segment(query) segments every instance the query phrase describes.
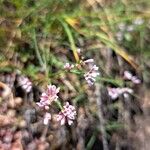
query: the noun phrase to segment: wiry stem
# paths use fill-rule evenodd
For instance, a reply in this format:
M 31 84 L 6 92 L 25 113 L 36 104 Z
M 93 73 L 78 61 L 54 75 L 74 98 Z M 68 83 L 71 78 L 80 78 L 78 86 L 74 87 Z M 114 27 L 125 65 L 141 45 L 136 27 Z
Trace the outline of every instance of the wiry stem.
M 101 89 L 99 84 L 96 84 L 96 92 L 95 90 L 96 94 L 96 99 L 98 110 L 98 115 L 100 123 L 99 127 L 102 135 L 103 149 L 106 150 L 110 150 L 108 148 L 107 137 L 105 129 L 104 125 L 105 127 L 104 115 L 103 117 L 102 106 L 102 102 L 100 89 Z
M 42 67 L 45 67 L 40 53 L 39 50 L 37 42 L 35 30 L 33 32 L 33 43 L 34 41 L 36 55 L 38 59 L 41 66 Z M 44 68 L 44 69 L 45 69 L 46 68 Z

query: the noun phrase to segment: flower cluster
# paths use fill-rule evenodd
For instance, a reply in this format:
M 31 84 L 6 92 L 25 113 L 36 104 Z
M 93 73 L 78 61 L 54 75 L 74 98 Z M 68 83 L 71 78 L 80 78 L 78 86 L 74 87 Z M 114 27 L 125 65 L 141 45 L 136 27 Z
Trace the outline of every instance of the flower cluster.
M 69 70 L 70 70 L 76 67 L 79 68 L 77 67 L 81 65 L 83 67 L 88 68 L 86 72 L 85 74 L 84 72 L 84 77 L 87 82 L 89 86 L 92 86 L 96 80 L 96 78 L 99 74 L 100 76 L 100 73 L 98 71 L 99 68 L 94 64 L 94 60 L 92 59 L 89 59 L 85 60 L 81 60 L 80 63 L 75 65 L 67 63 L 64 65 L 64 69 Z
M 90 71 L 84 74 L 85 79 L 90 86 L 93 85 L 96 79 L 95 78 L 99 75 L 98 68 L 96 65 L 93 65 L 90 70 Z
M 111 98 L 112 99 L 116 99 L 121 95 L 122 95 L 127 98 L 129 95 L 130 94 L 134 93 L 133 92 L 133 90 L 132 89 L 127 87 L 119 88 L 114 88 L 108 87 L 107 90 L 108 90 L 108 94 Z M 127 71 L 124 71 L 124 76 L 122 77 L 126 80 L 129 80 L 133 82 L 135 84 L 140 84 L 141 82 L 140 78 L 139 80 L 138 77 L 132 75 L 131 72 Z
M 119 23 L 118 26 L 118 33 L 117 31 L 116 36 L 117 40 L 121 42 L 125 37 L 126 39 L 126 35 L 128 35 L 125 33 L 129 33 L 135 31 L 135 29 L 139 26 L 141 26 L 144 22 L 145 21 L 141 18 L 137 18 L 130 23 L 132 24 L 127 24 L 123 22 Z
M 54 100 L 55 102 L 58 98 L 57 94 L 59 93 L 59 88 L 55 88 L 57 87 L 54 85 L 48 85 L 47 88 L 46 92 L 43 92 L 40 98 L 40 102 L 39 102 L 36 104 L 40 107 L 44 107 L 46 110 L 50 108 L 49 107 Z
M 124 78 L 131 81 L 135 84 L 140 84 L 141 82 L 141 80 L 137 78 L 137 77 L 132 75 L 129 71 L 125 71 L 124 74 Z
M 108 87 L 107 90 L 108 90 L 108 94 L 111 98 L 111 99 L 115 100 L 116 99 L 121 95 L 122 95 L 122 94 L 126 97 L 128 93 L 131 94 L 133 93 L 133 90 L 129 88 L 114 88 Z
M 19 86 L 23 87 L 21 88 L 23 89 L 28 93 L 31 91 L 32 87 L 32 82 L 26 77 L 22 76 L 18 78 L 18 82 Z
M 60 121 L 60 124 L 62 125 L 66 124 L 64 123 L 67 122 L 69 126 L 70 125 L 74 122 L 72 121 L 75 120 L 76 112 L 75 107 L 71 105 L 67 102 L 66 102 L 65 106 L 64 104 L 62 111 L 61 109 L 61 113 L 60 111 L 59 114 L 57 116 L 57 121 Z
M 88 70 L 90 70 L 84 74 L 84 77 L 87 82 L 89 86 L 92 86 L 96 80 L 96 77 L 101 74 L 99 73 L 98 69 L 100 69 L 94 64 L 94 60 L 92 59 L 88 59 L 84 61 L 83 60 L 83 64 L 88 66 Z
M 48 85 L 46 92 L 43 92 L 40 99 L 40 102 L 37 103 L 38 106 L 45 109 L 46 110 L 48 110 L 49 109 L 51 104 L 53 103 L 51 102 L 56 102 L 58 100 L 58 96 L 57 95 L 59 92 L 59 88 L 58 88 L 54 85 Z M 60 121 L 60 124 L 63 125 L 64 125 L 67 121 L 69 125 L 71 125 L 75 119 L 76 112 L 75 107 L 71 105 L 70 106 L 68 102 L 63 106 L 64 107 L 58 106 L 61 107 L 61 111 L 57 116 L 57 121 Z M 51 119 L 51 114 L 47 112 L 46 111 L 44 118 L 44 124 L 47 125 Z M 57 104 L 60 102 L 56 103 Z
M 69 70 L 73 69 L 74 67 L 74 65 L 72 64 L 67 63 L 64 65 L 64 69 Z

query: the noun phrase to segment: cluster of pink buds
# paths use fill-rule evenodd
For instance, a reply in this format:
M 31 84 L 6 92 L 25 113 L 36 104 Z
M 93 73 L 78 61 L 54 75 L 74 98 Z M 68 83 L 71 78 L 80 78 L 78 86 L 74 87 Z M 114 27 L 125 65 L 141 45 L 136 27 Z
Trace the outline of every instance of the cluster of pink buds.
M 92 86 L 96 80 L 96 78 L 99 74 L 100 76 L 100 73 L 98 71 L 99 68 L 95 65 L 94 65 L 90 68 L 90 72 L 89 70 L 88 72 L 84 74 L 85 79 L 89 85 L 90 86 Z M 87 64 L 87 61 L 86 62 Z
M 64 104 L 62 111 L 61 109 L 61 113 L 60 111 L 59 114 L 57 116 L 57 121 L 60 121 L 60 124 L 62 125 L 66 124 L 64 123 L 67 122 L 69 126 L 70 125 L 74 122 L 72 121 L 75 120 L 76 112 L 75 107 L 71 105 L 67 102 L 66 102 L 65 106 Z
M 132 75 L 129 71 L 125 71 L 124 74 L 124 78 L 131 81 L 135 84 L 140 84 L 141 82 L 141 80 L 137 78 L 137 77 Z
M 64 69 L 69 70 L 73 69 L 74 67 L 74 65 L 72 64 L 67 63 L 64 65 Z
M 129 88 L 114 88 L 108 87 L 107 90 L 108 90 L 108 94 L 111 98 L 111 99 L 115 100 L 116 99 L 121 95 L 123 94 L 126 98 L 127 94 L 132 94 L 133 92 L 133 90 Z
M 22 89 L 23 89 L 28 93 L 31 91 L 32 87 L 32 83 L 29 79 L 29 78 L 22 76 L 20 78 L 19 76 L 18 83 L 20 87 L 21 85 Z
M 36 104 L 40 107 L 44 107 L 47 111 L 49 108 L 49 107 L 53 101 L 57 101 L 58 97 L 57 94 L 59 93 L 59 89 L 61 88 L 56 88 L 56 86 L 54 85 L 48 85 L 47 88 L 46 92 L 43 92 L 40 98 L 40 102 L 39 102 Z
M 55 88 L 57 87 L 54 85 L 48 85 L 48 87 L 46 91 L 47 92 L 43 92 L 40 99 L 40 102 L 37 103 L 38 106 L 47 110 L 49 109 L 51 104 L 55 101 L 55 103 L 58 99 L 58 98 L 57 94 L 59 93 L 59 88 Z M 75 120 L 76 111 L 74 106 L 70 105 L 69 105 L 68 101 L 62 108 L 61 106 L 61 111 L 57 116 L 57 121 L 60 121 L 60 124 L 63 125 L 67 122 L 70 126 L 73 122 L 73 120 Z M 44 118 L 44 124 L 47 125 L 51 119 L 51 114 L 47 112 L 46 111 Z M 56 104 L 58 104 L 57 102 Z

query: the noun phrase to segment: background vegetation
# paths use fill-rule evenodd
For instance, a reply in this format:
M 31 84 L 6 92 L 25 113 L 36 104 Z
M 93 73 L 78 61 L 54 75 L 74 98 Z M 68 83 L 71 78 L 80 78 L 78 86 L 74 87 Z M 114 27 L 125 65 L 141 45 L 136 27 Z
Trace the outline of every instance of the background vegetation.
M 0 0 L 0 80 L 7 84 L 12 82 L 12 89 L 14 98 L 21 97 L 22 101 L 21 107 L 13 108 L 8 108 L 6 112 L 13 111 L 17 123 L 4 127 L 0 130 L 10 130 L 14 134 L 19 131 L 27 135 L 20 140 L 23 141 L 19 149 L 48 149 L 66 149 L 66 145 L 70 149 L 107 149 L 103 146 L 105 139 L 109 149 L 143 149 L 148 150 L 150 137 L 148 123 L 149 125 L 149 109 L 150 105 L 149 101 L 150 67 L 150 1 L 146 0 L 51 0 L 11 0 Z M 55 84 L 61 87 L 61 97 L 64 101 L 68 100 L 77 107 L 77 118 L 75 124 L 71 127 L 59 127 L 54 123 L 49 127 L 44 139 L 43 136 L 44 125 L 40 122 L 42 117 L 42 113 L 35 104 L 38 100 L 42 90 L 49 83 Z M 93 58 L 98 66 L 101 74 L 97 80 L 96 87 L 89 88 L 80 73 L 75 71 L 71 73 L 65 72 L 63 67 L 66 62 L 77 63 L 82 59 Z M 109 97 L 107 91 L 107 86 L 116 87 L 122 87 L 129 86 L 134 90 L 134 94 L 130 96 L 129 101 L 123 100 L 123 97 L 113 102 Z M 17 87 L 16 82 L 10 80 L 15 76 L 24 75 L 30 78 L 34 85 L 31 93 L 27 95 Z M 142 82 L 140 85 L 133 85 L 124 81 L 123 74 L 124 70 L 129 70 L 140 78 Z M 101 86 L 98 90 L 101 95 L 101 101 L 100 108 L 104 122 L 99 121 L 99 107 L 96 101 L 97 87 Z M 27 126 L 25 117 L 28 109 L 32 112 L 27 115 L 32 121 Z M 5 100 L 1 102 L 1 110 L 8 101 Z M 31 145 L 35 144 L 45 146 L 38 148 Z M 31 119 L 32 113 L 36 119 Z M 26 125 L 20 125 L 23 120 Z M 101 132 L 104 127 L 105 133 Z

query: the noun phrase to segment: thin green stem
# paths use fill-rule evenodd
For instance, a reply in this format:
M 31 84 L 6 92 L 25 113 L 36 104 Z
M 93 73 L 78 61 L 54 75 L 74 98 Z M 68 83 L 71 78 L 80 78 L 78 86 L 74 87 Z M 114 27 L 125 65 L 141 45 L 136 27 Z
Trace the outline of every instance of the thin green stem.
M 45 67 L 41 56 L 39 50 L 37 42 L 35 30 L 33 32 L 33 39 L 35 47 L 35 52 L 41 66 L 41 67 Z
M 63 108 L 59 100 L 56 100 L 55 102 L 58 107 L 62 110 Z

